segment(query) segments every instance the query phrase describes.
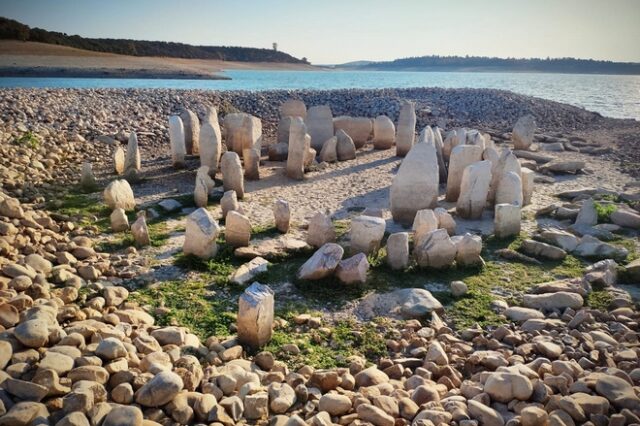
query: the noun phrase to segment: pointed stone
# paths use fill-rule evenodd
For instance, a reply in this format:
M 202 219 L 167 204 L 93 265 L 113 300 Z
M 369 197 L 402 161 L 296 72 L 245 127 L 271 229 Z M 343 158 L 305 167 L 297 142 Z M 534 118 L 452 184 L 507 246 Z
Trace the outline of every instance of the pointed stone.
M 110 219 L 111 227 L 113 232 L 120 232 L 125 231 L 129 229 L 129 221 L 124 209 L 120 208 L 115 208 L 111 214 Z
M 343 130 L 339 130 L 336 134 L 337 139 L 337 143 L 336 148 L 338 160 L 341 161 L 351 160 L 356 158 L 356 148 L 354 143 L 350 136 Z
M 337 148 L 337 143 L 338 139 L 334 136 L 325 142 L 322 149 L 320 153 L 320 161 L 325 162 L 332 163 L 338 161 Z
M 196 176 L 194 194 L 194 202 L 197 207 L 206 207 L 208 203 L 208 195 L 210 190 L 215 186 L 215 182 L 211 178 L 209 175 L 209 169 L 207 166 L 203 166 L 198 169 Z
M 127 149 L 126 153 L 125 162 L 124 173 L 128 180 L 132 180 L 133 181 L 137 180 L 138 174 L 141 169 L 141 158 L 138 143 L 137 136 L 135 132 L 131 132 L 129 136 Z
M 501 153 L 497 163 L 492 169 L 492 178 L 488 198 L 489 203 L 495 203 L 495 196 L 501 180 L 504 175 L 509 172 L 513 172 L 521 176 L 521 167 L 517 157 L 513 154 L 511 150 L 505 149 Z M 488 155 L 492 155 L 491 153 L 487 153 Z
M 240 211 L 240 207 L 237 198 L 236 192 L 234 190 L 231 190 L 224 192 L 223 196 L 221 199 L 220 204 L 222 211 L 222 219 L 225 220 L 227 215 L 230 211 Z

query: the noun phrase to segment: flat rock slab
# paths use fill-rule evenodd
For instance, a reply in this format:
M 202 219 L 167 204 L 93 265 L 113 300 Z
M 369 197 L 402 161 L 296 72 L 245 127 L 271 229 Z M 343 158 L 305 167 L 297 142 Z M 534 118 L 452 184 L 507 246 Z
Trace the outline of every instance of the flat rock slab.
M 417 288 L 406 288 L 383 294 L 372 294 L 368 295 L 362 299 L 356 308 L 356 314 L 364 319 L 371 319 L 377 316 L 389 316 L 402 319 L 417 319 L 426 317 L 432 312 L 442 312 L 444 309 L 442 305 L 428 290 Z
M 311 247 L 304 241 L 288 235 L 283 235 L 273 238 L 253 241 L 250 246 L 237 248 L 234 252 L 235 256 L 242 258 L 252 259 L 257 257 L 261 257 L 267 259 L 273 259 L 284 254 L 308 249 Z

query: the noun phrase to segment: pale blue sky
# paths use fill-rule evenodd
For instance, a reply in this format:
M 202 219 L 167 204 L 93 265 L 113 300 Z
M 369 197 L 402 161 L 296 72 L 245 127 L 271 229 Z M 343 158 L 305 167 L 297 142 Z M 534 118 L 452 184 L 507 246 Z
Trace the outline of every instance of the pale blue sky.
M 575 57 L 640 62 L 640 0 L 361 0 L 209 0 L 0 0 L 0 14 L 32 26 L 89 37 L 104 37 L 172 41 L 194 44 L 250 46 L 270 48 L 273 41 L 277 42 L 282 50 L 317 64 L 331 64 L 363 59 L 386 60 L 402 57 L 428 55 L 469 55 L 511 57 Z

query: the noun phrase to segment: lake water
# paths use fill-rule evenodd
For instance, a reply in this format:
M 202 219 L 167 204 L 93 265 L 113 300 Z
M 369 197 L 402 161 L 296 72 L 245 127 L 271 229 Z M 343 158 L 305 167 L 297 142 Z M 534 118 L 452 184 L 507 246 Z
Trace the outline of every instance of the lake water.
M 611 117 L 640 119 L 640 76 L 564 74 L 518 73 L 425 72 L 343 71 L 249 71 L 225 71 L 232 80 L 189 80 L 133 79 L 67 78 L 0 78 L 0 87 L 100 88 L 157 88 L 259 91 L 263 90 L 286 89 L 402 88 L 417 87 L 473 88 L 485 88 L 502 89 L 553 100 L 585 108 Z

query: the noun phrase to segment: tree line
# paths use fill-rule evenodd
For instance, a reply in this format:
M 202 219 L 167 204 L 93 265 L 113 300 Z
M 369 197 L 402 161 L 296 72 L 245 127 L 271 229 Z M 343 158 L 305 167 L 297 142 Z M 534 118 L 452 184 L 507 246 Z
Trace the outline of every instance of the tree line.
M 89 38 L 36 28 L 32 28 L 17 21 L 6 18 L 0 16 L 0 39 L 5 39 L 37 42 L 60 45 L 81 49 L 102 52 L 136 56 L 154 56 L 196 59 L 212 59 L 229 61 L 252 62 L 308 63 L 305 58 L 299 59 L 288 54 L 274 49 L 269 49 L 227 46 L 196 46 L 182 43 L 120 39 L 111 39 Z

